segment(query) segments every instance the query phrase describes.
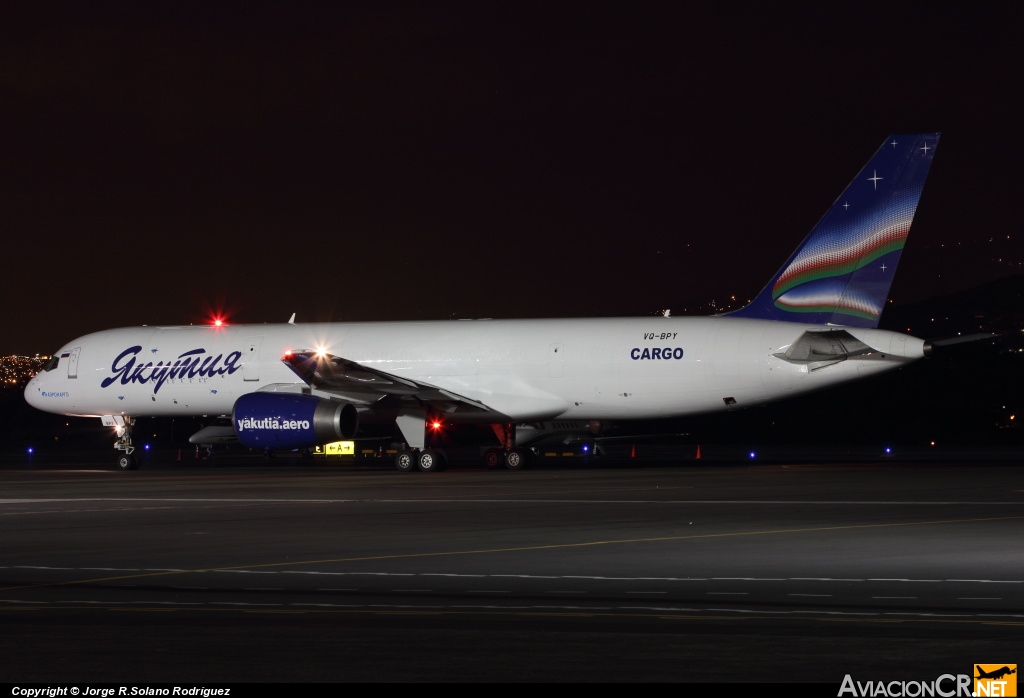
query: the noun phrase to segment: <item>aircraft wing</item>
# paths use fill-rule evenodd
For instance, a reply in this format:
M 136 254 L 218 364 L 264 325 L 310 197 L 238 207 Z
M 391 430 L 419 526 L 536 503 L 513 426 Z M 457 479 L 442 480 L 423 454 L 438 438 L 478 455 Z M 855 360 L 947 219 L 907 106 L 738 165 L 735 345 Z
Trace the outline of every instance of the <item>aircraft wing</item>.
M 484 404 L 430 384 L 401 377 L 368 367 L 342 357 L 314 352 L 291 352 L 281 360 L 306 384 L 318 390 L 353 403 L 370 404 L 389 398 L 423 403 L 442 413 L 474 411 L 489 412 L 494 411 Z

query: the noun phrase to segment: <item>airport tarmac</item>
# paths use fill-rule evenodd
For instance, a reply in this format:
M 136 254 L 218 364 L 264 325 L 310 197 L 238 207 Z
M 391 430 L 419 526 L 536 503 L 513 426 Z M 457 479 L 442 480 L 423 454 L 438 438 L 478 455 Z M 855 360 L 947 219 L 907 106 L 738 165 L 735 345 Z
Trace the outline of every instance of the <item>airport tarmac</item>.
M 1024 468 L 1013 462 L 900 462 L 731 464 L 607 462 L 508 472 L 463 467 L 432 474 L 403 474 L 384 466 L 346 466 L 285 460 L 274 466 L 229 458 L 218 463 L 170 462 L 127 473 L 67 464 L 7 464 L 0 469 L 0 680 L 10 682 L 527 681 L 777 681 L 839 684 L 847 673 L 859 680 L 933 680 L 943 673 L 970 674 L 975 663 L 1018 662 L 1024 646 Z

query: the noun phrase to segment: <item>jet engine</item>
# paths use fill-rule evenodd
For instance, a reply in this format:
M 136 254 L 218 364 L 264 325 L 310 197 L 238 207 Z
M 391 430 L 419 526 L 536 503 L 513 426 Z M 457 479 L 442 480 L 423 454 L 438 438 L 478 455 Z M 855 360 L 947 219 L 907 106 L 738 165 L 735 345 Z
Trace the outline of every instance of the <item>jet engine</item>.
M 359 413 L 352 404 L 300 394 L 266 393 L 255 392 L 241 396 L 236 400 L 232 412 L 232 424 L 240 442 L 248 447 L 270 449 L 284 449 L 307 448 L 317 445 L 354 437 L 359 423 Z

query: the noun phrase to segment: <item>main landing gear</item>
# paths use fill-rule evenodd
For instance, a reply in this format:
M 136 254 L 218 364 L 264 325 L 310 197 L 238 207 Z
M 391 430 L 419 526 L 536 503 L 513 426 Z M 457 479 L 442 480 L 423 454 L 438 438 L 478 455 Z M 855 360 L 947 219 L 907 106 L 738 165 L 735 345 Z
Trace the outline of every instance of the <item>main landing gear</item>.
M 445 455 L 440 451 L 427 447 L 428 436 L 426 427 L 427 421 L 427 411 L 420 407 L 401 409 L 396 419 L 396 423 L 406 442 L 407 447 L 396 454 L 395 460 L 396 468 L 403 472 L 410 472 L 417 469 L 424 472 L 434 472 L 444 470 L 446 465 Z
M 396 454 L 395 460 L 396 468 L 403 472 L 411 472 L 417 469 L 424 472 L 436 472 L 446 469 L 446 460 L 444 454 L 439 451 L 431 449 L 403 449 Z
M 115 443 L 115 449 L 124 452 L 117 457 L 116 466 L 119 470 L 125 471 L 138 469 L 139 465 L 138 459 L 133 454 L 135 448 L 132 443 L 132 431 L 134 424 L 134 417 L 125 416 L 123 419 L 123 424 L 116 424 L 115 426 L 118 439 Z
M 502 465 L 509 470 L 519 470 L 524 469 L 528 465 L 530 453 L 527 449 L 517 448 L 512 448 L 507 450 L 496 448 L 491 448 L 484 453 L 483 462 L 486 469 L 492 470 L 497 468 Z
M 502 448 L 491 448 L 486 451 L 483 458 L 485 469 L 495 469 L 503 464 L 509 470 L 521 470 L 528 466 L 531 453 L 528 449 L 514 447 L 516 429 L 515 424 L 495 424 L 491 426 L 498 439 L 502 444 Z
M 424 472 L 432 472 L 444 470 L 447 464 L 444 452 L 426 446 L 431 437 L 426 428 L 427 421 L 425 409 L 402 409 L 396 419 L 396 423 L 408 446 L 395 455 L 395 466 L 401 472 L 410 472 L 417 470 Z M 494 469 L 503 464 L 508 470 L 520 470 L 528 466 L 530 450 L 515 446 L 515 424 L 495 424 L 491 426 L 503 447 L 488 449 L 484 455 L 484 464 L 487 469 Z

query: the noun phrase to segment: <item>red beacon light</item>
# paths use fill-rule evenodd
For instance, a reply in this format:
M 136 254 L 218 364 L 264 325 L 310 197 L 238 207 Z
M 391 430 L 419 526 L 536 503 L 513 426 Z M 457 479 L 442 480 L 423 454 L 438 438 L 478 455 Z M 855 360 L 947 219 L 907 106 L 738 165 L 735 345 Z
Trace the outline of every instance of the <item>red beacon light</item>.
M 431 424 L 431 428 L 435 431 L 440 430 L 442 426 L 442 422 L 434 420 Z

